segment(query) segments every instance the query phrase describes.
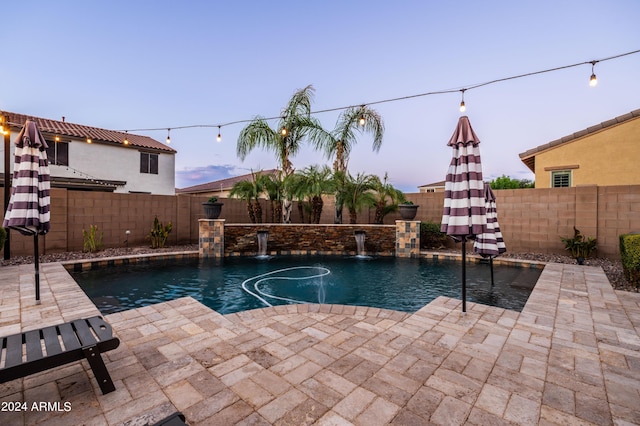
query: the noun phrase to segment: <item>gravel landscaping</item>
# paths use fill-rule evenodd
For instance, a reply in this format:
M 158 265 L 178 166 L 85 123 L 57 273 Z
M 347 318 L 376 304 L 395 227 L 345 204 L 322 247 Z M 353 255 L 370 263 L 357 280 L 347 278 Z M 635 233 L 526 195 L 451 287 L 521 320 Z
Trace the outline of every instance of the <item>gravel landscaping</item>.
M 198 244 L 192 244 L 190 245 L 170 246 L 160 249 L 152 249 L 149 247 L 113 248 L 105 249 L 96 253 L 74 252 L 64 252 L 41 255 L 40 259 L 41 263 L 96 258 L 100 258 L 140 254 L 185 251 L 198 251 Z M 585 260 L 585 265 L 592 266 L 601 266 L 615 290 L 620 290 L 638 292 L 638 288 L 634 287 L 628 283 L 624 276 L 620 260 L 614 260 L 603 258 L 589 258 Z M 508 252 L 500 256 L 506 258 L 570 264 L 575 264 L 576 260 L 569 256 L 554 254 L 528 253 L 514 253 Z M 17 256 L 10 259 L 0 261 L 1 266 L 24 264 L 33 262 L 33 256 Z M 450 250 L 446 252 L 454 252 Z

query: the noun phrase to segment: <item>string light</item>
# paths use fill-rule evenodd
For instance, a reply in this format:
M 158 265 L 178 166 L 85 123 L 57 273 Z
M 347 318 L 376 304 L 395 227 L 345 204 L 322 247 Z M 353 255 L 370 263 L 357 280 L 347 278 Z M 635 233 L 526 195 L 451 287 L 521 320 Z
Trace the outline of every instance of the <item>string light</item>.
M 366 120 L 364 115 L 364 111 L 365 105 L 363 105 L 361 106 L 362 112 L 359 119 L 359 125 L 363 127 L 365 126 Z
M 60 137 L 57 135 L 55 135 L 55 142 L 59 142 L 60 141 Z
M 440 94 L 445 94 L 462 92 L 462 100 L 460 104 L 460 111 L 463 112 L 467 109 L 464 100 L 464 91 L 475 89 L 485 86 L 516 79 L 563 70 L 570 68 L 591 64 L 592 66 L 592 74 L 590 80 L 590 85 L 594 87 L 597 83 L 597 79 L 594 72 L 594 65 L 597 63 L 611 60 L 634 54 L 640 53 L 640 49 L 596 60 L 571 64 L 507 77 L 500 78 L 469 86 L 463 89 L 447 89 L 421 93 L 405 96 L 369 102 L 365 105 L 374 105 Z M 218 124 L 201 124 L 173 127 L 173 129 L 202 128 L 219 127 L 245 123 L 250 123 L 254 119 L 244 119 Z M 352 108 L 362 107 L 363 105 L 352 105 L 312 111 L 309 114 L 317 114 L 329 112 L 340 111 Z M 131 131 L 155 131 L 162 130 L 165 128 L 138 128 Z M 264 118 L 266 121 L 282 119 L 281 115 L 272 117 Z M 284 127 L 280 129 L 281 136 L 287 136 L 288 130 Z M 358 123 L 362 123 L 362 118 L 361 116 Z
M 597 78 L 594 72 L 594 68 L 595 64 L 599 61 L 594 61 L 591 61 L 592 67 L 592 74 L 591 74 L 589 83 L 590 87 L 595 87 L 597 84 L 598 83 Z
M 466 111 L 466 106 L 464 100 L 464 94 L 467 89 L 461 89 L 462 98 L 459 109 L 461 113 Z
M 92 143 L 92 139 L 89 137 L 87 137 L 86 141 L 89 145 L 90 144 Z
M 172 129 L 168 128 L 167 130 L 168 132 L 166 140 L 166 144 L 170 144 L 171 143 L 170 134 L 170 130 Z
M 218 130 L 217 139 L 216 137 L 217 142 L 221 142 L 221 126 L 218 126 Z
M 123 142 L 124 145 L 129 145 L 128 135 L 128 131 L 125 131 L 125 138 Z

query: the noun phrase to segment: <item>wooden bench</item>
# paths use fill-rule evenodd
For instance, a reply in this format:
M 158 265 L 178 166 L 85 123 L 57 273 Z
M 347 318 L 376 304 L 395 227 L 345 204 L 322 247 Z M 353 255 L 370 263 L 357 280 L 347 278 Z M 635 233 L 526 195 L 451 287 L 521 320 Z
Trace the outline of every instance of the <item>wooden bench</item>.
M 111 326 L 100 317 L 96 316 L 85 319 L 80 319 L 65 323 L 1 338 L 0 357 L 0 383 L 13 380 L 60 366 L 83 359 L 87 360 L 94 374 L 103 394 L 114 391 L 115 387 L 102 358 L 101 353 L 117 348 L 120 342 L 118 338 L 113 336 Z

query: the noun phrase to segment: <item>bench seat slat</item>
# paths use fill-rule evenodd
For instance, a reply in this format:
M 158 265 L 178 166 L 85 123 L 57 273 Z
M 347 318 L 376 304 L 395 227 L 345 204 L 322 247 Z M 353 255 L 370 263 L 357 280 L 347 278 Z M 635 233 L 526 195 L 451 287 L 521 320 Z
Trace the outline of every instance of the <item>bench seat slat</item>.
M 92 334 L 85 319 L 81 320 L 73 321 L 73 326 L 75 330 L 80 341 L 82 347 L 90 346 L 95 345 L 97 341 L 93 334 Z
M 43 358 L 43 353 L 41 343 L 40 330 L 32 330 L 24 333 L 25 338 L 26 352 L 28 362 Z
M 71 323 L 65 323 L 57 326 L 59 334 L 62 337 L 65 348 L 65 351 L 69 351 L 75 349 L 80 349 L 81 345 L 75 332 L 72 327 Z
M 53 327 L 47 327 L 42 330 L 43 337 L 45 342 L 47 356 L 55 355 L 61 353 L 62 351 L 58 337 L 57 329 L 54 325 Z
M 7 348 L 5 367 L 9 367 L 21 364 L 22 362 L 22 334 L 15 334 L 7 337 Z
M 87 319 L 87 320 L 95 334 L 97 335 L 100 341 L 104 341 L 112 338 L 113 334 L 111 326 L 107 323 L 100 317 L 92 317 Z

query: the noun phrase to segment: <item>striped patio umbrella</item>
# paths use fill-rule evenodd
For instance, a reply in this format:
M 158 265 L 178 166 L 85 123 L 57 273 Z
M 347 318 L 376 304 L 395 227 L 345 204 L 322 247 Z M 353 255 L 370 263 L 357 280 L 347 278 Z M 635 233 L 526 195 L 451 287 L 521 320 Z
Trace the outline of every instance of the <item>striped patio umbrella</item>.
M 497 208 L 495 196 L 489 184 L 485 182 L 484 187 L 484 193 L 487 222 L 487 229 L 485 233 L 477 235 L 474 245 L 474 251 L 483 257 L 489 259 L 491 274 L 491 284 L 494 285 L 493 270 L 493 259 L 500 254 L 506 252 L 506 246 L 502 235 L 500 229 L 497 216 Z
M 50 228 L 50 174 L 46 152 L 47 144 L 35 122 L 27 120 L 15 141 L 15 157 L 11 195 L 3 223 L 3 227 L 17 230 L 24 235 L 34 236 L 34 253 L 36 304 L 40 303 L 38 234 L 46 234 Z
M 466 241 L 486 232 L 487 222 L 481 161 L 479 147 L 480 140 L 472 129 L 468 117 L 462 116 L 448 144 L 453 150 L 453 156 L 446 177 L 444 206 L 441 224 L 441 232 L 451 236 L 457 242 L 462 242 L 462 311 L 466 313 Z

